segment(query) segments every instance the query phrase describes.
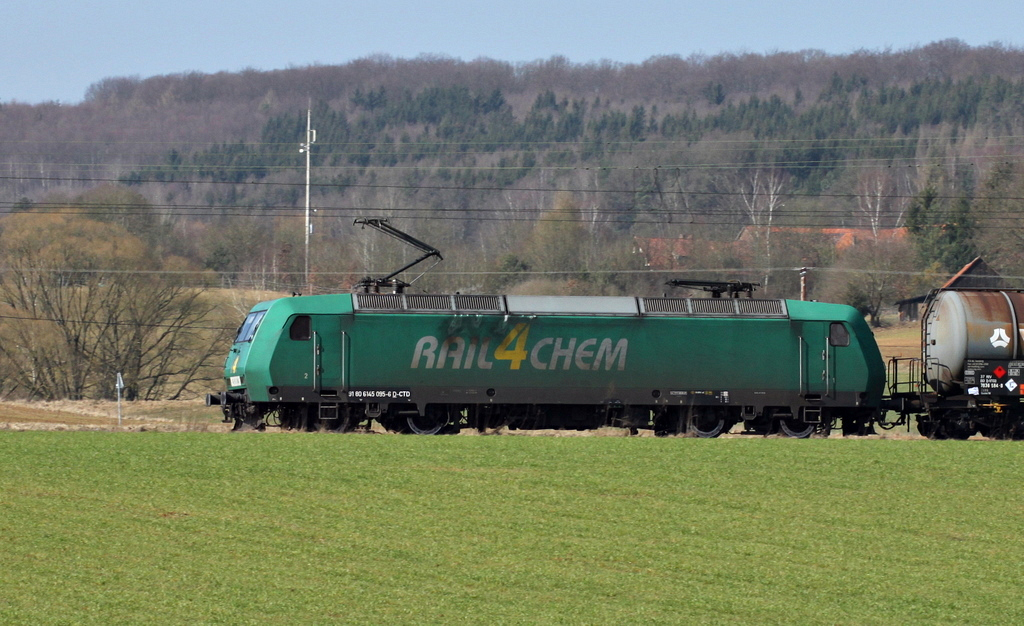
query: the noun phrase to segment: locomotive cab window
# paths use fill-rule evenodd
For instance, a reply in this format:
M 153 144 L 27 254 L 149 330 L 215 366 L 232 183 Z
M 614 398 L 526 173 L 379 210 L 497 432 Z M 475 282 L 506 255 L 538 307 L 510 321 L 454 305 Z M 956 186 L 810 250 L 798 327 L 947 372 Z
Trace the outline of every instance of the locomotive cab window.
M 849 331 L 843 323 L 839 322 L 834 322 L 830 324 L 829 341 L 829 345 L 835 347 L 845 347 L 850 345 L 850 336 Z
M 263 310 L 250 313 L 245 319 L 243 323 L 240 327 L 237 335 L 235 339 L 235 343 L 246 342 L 250 341 L 253 337 L 266 312 L 267 311 Z
M 310 340 L 311 336 L 311 316 L 303 315 L 295 318 L 290 327 L 289 335 L 291 340 L 300 341 Z

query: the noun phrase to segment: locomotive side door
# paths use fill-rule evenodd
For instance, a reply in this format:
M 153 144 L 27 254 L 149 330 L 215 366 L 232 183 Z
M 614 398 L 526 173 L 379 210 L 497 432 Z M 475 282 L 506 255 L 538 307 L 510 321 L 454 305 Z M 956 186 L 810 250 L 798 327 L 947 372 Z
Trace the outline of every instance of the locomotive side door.
M 825 398 L 834 395 L 834 355 L 829 340 L 829 323 L 821 321 L 805 321 L 799 323 L 798 329 L 799 359 L 799 383 L 800 395 L 805 398 L 812 397 Z
M 348 337 L 341 329 L 340 315 L 313 315 L 310 329 L 312 370 L 313 374 L 312 387 L 314 392 L 321 394 L 326 390 L 325 396 L 329 397 L 342 390 L 344 383 L 343 379 L 344 365 L 344 339 Z

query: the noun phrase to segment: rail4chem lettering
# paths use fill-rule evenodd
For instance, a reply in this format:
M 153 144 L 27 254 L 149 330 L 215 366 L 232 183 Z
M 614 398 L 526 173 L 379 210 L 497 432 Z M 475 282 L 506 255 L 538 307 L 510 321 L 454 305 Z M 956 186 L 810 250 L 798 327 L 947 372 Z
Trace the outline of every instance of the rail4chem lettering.
M 558 337 L 544 337 L 530 342 L 530 324 L 519 323 L 491 350 L 491 338 L 452 336 L 441 339 L 430 335 L 421 337 L 416 343 L 411 362 L 411 369 L 477 369 L 488 370 L 507 362 L 509 370 L 531 369 L 538 370 L 625 371 L 629 339 Z

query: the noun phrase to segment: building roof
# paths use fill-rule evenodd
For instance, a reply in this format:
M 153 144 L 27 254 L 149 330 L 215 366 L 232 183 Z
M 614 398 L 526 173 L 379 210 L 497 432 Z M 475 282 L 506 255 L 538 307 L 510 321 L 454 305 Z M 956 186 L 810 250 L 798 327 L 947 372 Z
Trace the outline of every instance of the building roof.
M 875 230 L 868 228 L 818 228 L 796 227 L 773 226 L 770 233 L 777 234 L 821 235 L 832 241 L 833 245 L 837 251 L 842 251 L 862 241 L 902 241 L 907 237 L 906 228 L 886 229 Z M 765 227 L 749 226 L 744 227 L 736 241 L 750 241 L 762 233 Z
M 945 283 L 941 287 L 942 289 L 961 288 L 999 288 L 1004 286 L 1002 277 L 996 272 L 979 256 L 964 266 Z
M 634 237 L 634 252 L 644 256 L 645 266 L 655 269 L 676 269 L 680 267 L 683 261 L 691 255 L 693 244 L 692 236 L 680 236 L 676 238 L 644 237 Z

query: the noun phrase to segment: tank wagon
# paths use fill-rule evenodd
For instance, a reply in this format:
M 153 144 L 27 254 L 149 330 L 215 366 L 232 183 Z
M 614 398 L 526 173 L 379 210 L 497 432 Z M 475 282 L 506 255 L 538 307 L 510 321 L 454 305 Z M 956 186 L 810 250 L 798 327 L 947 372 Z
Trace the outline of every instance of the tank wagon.
M 678 298 L 371 293 L 287 297 L 257 304 L 244 320 L 224 365 L 225 391 L 208 397 L 237 428 L 280 426 L 284 428 L 348 430 L 375 420 L 391 431 L 434 434 L 462 428 L 591 429 L 604 425 L 715 437 L 741 423 L 746 432 L 800 437 L 828 433 L 839 423 L 846 434 L 868 429 L 881 408 L 886 369 L 870 329 L 853 307 L 791 300 L 744 298 Z
M 891 404 L 900 408 L 901 420 L 916 414 L 919 433 L 930 437 L 964 439 L 977 433 L 994 438 L 1024 438 L 1024 374 L 1024 291 L 992 289 L 940 289 L 929 295 L 922 318 L 921 358 L 892 360 L 889 366 Z

